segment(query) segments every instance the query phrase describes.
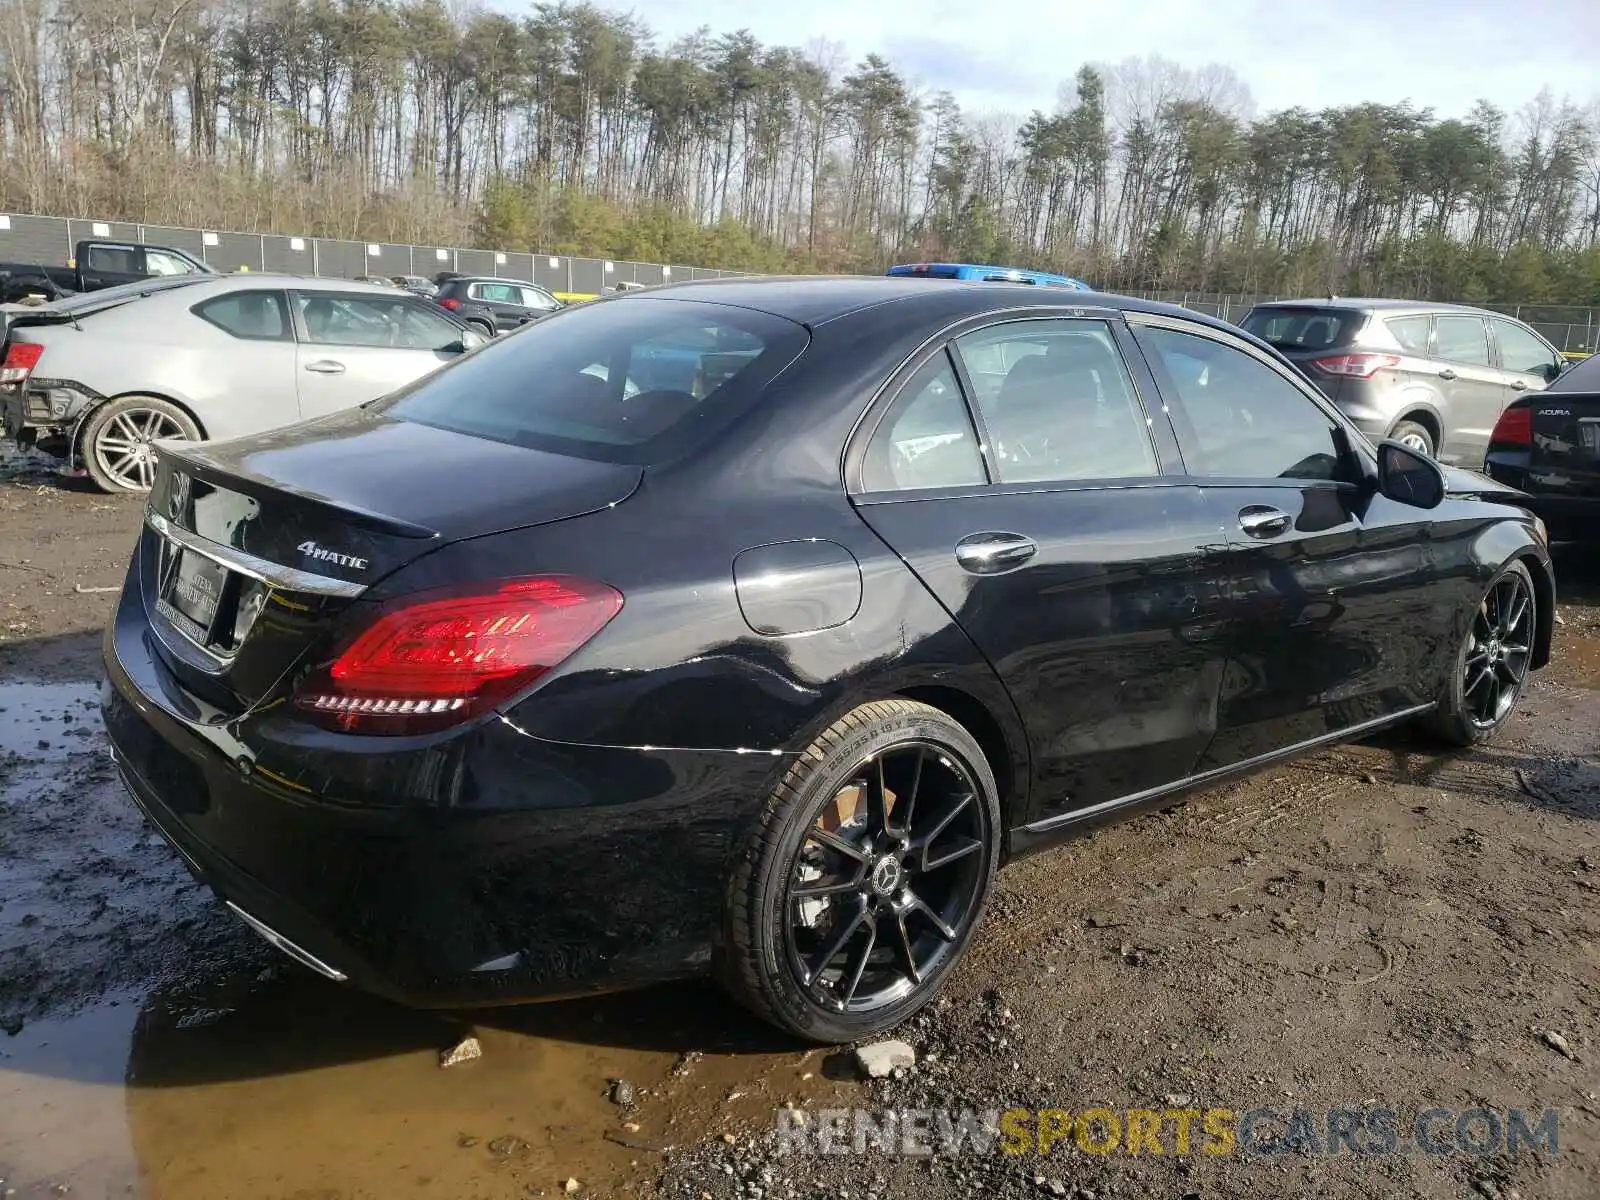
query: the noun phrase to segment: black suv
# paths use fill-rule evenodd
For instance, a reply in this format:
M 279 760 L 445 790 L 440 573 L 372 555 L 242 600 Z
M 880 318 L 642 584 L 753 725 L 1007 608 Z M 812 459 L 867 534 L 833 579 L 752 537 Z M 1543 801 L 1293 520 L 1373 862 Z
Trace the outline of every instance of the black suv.
M 440 282 L 433 300 L 468 325 L 493 335 L 538 319 L 566 306 L 543 287 L 528 282 L 488 277 L 452 276 Z

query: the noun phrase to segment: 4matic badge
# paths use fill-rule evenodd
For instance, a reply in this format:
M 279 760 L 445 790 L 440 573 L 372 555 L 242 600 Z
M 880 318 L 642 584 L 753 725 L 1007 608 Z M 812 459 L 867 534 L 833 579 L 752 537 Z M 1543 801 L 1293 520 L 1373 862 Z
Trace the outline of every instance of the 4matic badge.
M 332 551 L 319 546 L 311 539 L 298 544 L 297 549 L 301 554 L 316 560 L 328 562 L 358 570 L 365 570 L 368 565 L 368 559 Z

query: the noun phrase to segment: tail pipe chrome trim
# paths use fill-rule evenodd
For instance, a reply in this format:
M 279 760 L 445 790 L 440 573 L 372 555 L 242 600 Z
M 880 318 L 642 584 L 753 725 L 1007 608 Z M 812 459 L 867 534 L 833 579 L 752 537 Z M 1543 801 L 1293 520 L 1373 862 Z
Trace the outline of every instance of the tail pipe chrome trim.
M 230 899 L 224 903 L 237 916 L 265 940 L 285 954 L 334 982 L 346 982 L 348 977 L 342 972 L 332 967 L 247 912 Z

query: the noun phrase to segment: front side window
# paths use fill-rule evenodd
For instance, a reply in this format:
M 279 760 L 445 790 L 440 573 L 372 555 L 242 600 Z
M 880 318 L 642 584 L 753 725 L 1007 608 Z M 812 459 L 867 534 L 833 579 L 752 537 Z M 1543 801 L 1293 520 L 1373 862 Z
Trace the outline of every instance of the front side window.
M 282 293 L 275 291 L 242 291 L 214 298 L 197 305 L 193 311 L 204 320 L 236 337 L 249 340 L 285 340 L 288 332 L 287 311 Z
M 1207 476 L 1252 479 L 1339 480 L 1341 461 L 1334 438 L 1335 425 L 1311 400 L 1277 371 L 1235 347 L 1202 336 L 1151 326 L 1141 331 L 1139 339 L 1153 349 L 1171 378 L 1198 443 L 1202 461 L 1189 464 L 1194 473 Z
M 541 310 L 548 310 L 559 307 L 559 302 L 550 294 L 539 288 L 530 286 L 523 286 L 518 289 L 520 296 L 519 303 L 526 307 Z
M 1440 359 L 1463 364 L 1486 365 L 1490 363 L 1485 325 L 1482 319 L 1476 316 L 1440 315 L 1435 318 L 1435 356 Z
M 947 355 L 941 352 L 922 366 L 902 390 L 869 442 L 863 467 L 863 486 L 868 492 L 953 487 L 986 483 L 986 475 L 974 430 L 954 372 Z
M 404 297 L 348 296 L 319 293 L 301 293 L 296 296 L 308 341 L 318 344 L 428 350 L 443 350 L 460 341 L 463 331 L 442 316 Z
M 450 367 L 378 402 L 373 408 L 388 415 L 493 440 L 606 461 L 648 465 L 702 443 L 725 422 L 761 400 L 769 383 L 809 344 L 804 326 L 767 314 L 723 305 L 634 297 L 625 302 L 602 302 L 566 309 L 466 356 Z
M 1496 339 L 1499 347 L 1501 364 L 1504 369 L 1546 378 L 1552 374 L 1551 369 L 1559 360 L 1559 356 L 1537 336 L 1520 324 L 1508 320 L 1494 319 Z
M 146 271 L 152 276 L 170 276 L 190 274 L 197 272 L 195 266 L 187 260 L 173 254 L 161 250 L 147 249 L 145 253 Z
M 984 363 L 989 384 L 975 384 L 977 403 L 992 442 L 994 460 L 1001 482 L 1014 483 L 1143 477 L 1160 473 L 1140 399 L 1106 322 L 1077 320 L 1031 320 L 1010 322 L 964 334 L 953 343 L 965 364 Z

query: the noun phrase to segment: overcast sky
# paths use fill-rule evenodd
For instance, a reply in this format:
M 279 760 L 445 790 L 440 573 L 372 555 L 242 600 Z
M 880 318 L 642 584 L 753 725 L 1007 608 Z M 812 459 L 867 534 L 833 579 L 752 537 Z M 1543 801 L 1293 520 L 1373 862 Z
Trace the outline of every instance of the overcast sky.
M 1480 96 L 1515 111 L 1545 86 L 1584 104 L 1600 98 L 1600 0 L 1333 0 L 1327 3 L 1271 3 L 1267 0 L 619 0 L 600 0 L 606 7 L 630 8 L 665 40 L 707 25 L 717 34 L 747 28 L 765 44 L 802 45 L 819 36 L 843 44 L 852 62 L 875 50 L 926 87 L 952 90 L 965 109 L 1020 112 L 1053 106 L 1058 86 L 1082 63 L 1157 55 L 1192 68 L 1218 62 L 1233 67 L 1249 87 L 1258 110 L 1409 100 L 1442 116 L 1464 115 Z

